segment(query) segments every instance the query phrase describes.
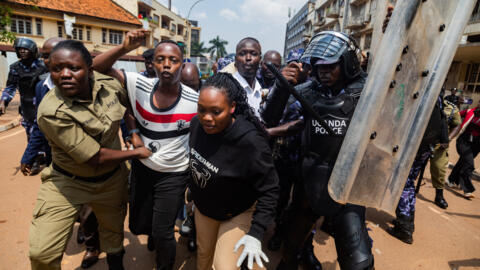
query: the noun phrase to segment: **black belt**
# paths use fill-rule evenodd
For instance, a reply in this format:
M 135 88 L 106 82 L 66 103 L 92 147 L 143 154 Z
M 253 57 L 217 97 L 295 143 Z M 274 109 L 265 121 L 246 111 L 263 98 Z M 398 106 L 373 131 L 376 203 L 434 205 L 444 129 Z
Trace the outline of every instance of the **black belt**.
M 63 169 L 56 164 L 52 162 L 52 168 L 58 172 L 68 177 L 77 179 L 82 181 L 91 182 L 100 182 L 104 181 L 108 179 L 116 173 L 120 166 L 117 166 L 116 168 L 109 172 L 99 176 L 85 177 L 81 176 L 77 176 Z

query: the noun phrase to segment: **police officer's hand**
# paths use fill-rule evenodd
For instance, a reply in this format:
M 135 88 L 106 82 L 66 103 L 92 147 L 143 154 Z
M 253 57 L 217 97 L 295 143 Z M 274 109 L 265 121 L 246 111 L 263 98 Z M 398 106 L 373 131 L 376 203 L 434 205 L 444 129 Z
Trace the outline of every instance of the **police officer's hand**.
M 150 32 L 149 30 L 141 29 L 137 29 L 135 30 L 129 31 L 125 36 L 125 38 L 122 44 L 123 48 L 124 48 L 129 51 L 133 50 L 141 46 L 142 43 L 147 37 Z
M 136 152 L 136 158 L 138 159 L 142 159 L 150 157 L 152 154 L 152 152 L 145 147 L 143 146 L 141 147 L 136 148 L 133 150 L 131 150 Z
M 5 114 L 6 110 L 5 102 L 3 101 L 1 101 L 0 104 L 0 115 L 1 115 Z
M 295 62 L 291 62 L 281 70 L 281 74 L 285 77 L 290 84 L 295 85 L 298 83 L 299 76 L 302 71 L 302 64 L 300 63 Z
M 20 167 L 20 170 L 24 176 L 26 176 L 30 175 L 31 171 L 31 168 L 32 166 L 28 164 L 24 164 L 22 163 Z

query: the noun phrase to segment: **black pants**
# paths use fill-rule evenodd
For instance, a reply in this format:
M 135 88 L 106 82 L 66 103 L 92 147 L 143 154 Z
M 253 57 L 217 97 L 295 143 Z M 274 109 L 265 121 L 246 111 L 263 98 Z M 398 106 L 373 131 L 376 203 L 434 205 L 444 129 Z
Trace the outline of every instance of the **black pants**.
M 145 166 L 139 160 L 133 160 L 132 165 L 130 207 L 130 222 L 129 226 L 132 232 L 136 234 L 144 234 L 151 235 L 155 244 L 157 269 L 172 269 L 175 261 L 176 249 L 176 242 L 174 236 L 174 226 L 178 211 L 183 204 L 186 185 L 189 175 L 187 171 L 178 173 L 165 173 L 154 171 Z
M 456 147 L 458 153 L 460 157 L 453 169 L 449 177 L 449 181 L 452 183 L 459 184 L 465 193 L 470 192 L 474 192 L 475 189 L 471 181 L 471 177 L 474 170 L 474 160 L 477 155 L 480 151 L 480 141 L 478 137 L 473 137 L 473 141 L 470 142 L 470 134 L 462 134 L 457 140 Z
M 334 237 L 338 259 L 341 269 L 355 270 L 364 269 L 371 269 L 373 262 L 373 256 L 371 252 L 371 241 L 368 235 L 365 223 L 365 207 L 350 204 L 346 204 L 337 214 L 326 217 L 330 224 L 331 231 L 328 232 Z M 287 220 L 285 226 L 286 231 L 285 242 L 282 259 L 286 266 L 286 269 L 296 269 L 296 265 L 297 255 L 309 236 L 319 215 L 313 212 L 306 198 L 305 191 L 303 185 L 295 185 L 292 204 L 288 212 Z
M 290 200 L 292 186 L 298 177 L 298 165 L 282 159 L 274 160 L 275 167 L 279 178 L 279 184 L 280 188 L 276 212 L 275 221 L 276 225 L 275 229 L 276 233 L 281 233 L 283 230 L 283 224 L 285 220 L 285 214 L 286 208 Z

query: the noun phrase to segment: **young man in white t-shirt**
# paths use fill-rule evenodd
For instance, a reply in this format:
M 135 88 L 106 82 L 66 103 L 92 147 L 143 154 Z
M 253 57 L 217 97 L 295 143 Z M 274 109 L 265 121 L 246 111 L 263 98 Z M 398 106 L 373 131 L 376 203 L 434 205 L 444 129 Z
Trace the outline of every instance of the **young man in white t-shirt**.
M 152 156 L 146 159 L 132 161 L 130 205 L 130 230 L 136 234 L 146 234 L 152 236 L 156 252 L 157 269 L 172 269 L 175 261 L 176 243 L 174 236 L 174 225 L 178 210 L 182 205 L 188 176 L 188 141 L 190 121 L 197 112 L 197 105 L 198 95 L 195 91 L 180 83 L 180 78 L 183 55 L 181 48 L 174 41 L 162 41 L 155 48 L 153 63 L 158 78 L 147 78 L 137 73 L 121 71 L 111 68 L 115 61 L 125 54 L 139 47 L 149 32 L 144 30 L 135 30 L 126 34 L 123 44 L 101 54 L 94 59 L 93 68 L 98 71 L 116 78 L 123 83 L 127 90 L 131 107 L 130 113 L 126 117 L 127 125 L 130 129 L 131 141 L 134 148 L 144 145 L 153 152 Z

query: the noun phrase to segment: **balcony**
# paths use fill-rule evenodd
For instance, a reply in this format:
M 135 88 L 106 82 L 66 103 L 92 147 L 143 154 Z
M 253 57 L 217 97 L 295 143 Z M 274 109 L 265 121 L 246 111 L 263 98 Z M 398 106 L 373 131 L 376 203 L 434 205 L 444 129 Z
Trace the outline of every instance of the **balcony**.
M 321 26 L 325 24 L 326 22 L 326 20 L 323 16 L 321 19 L 320 17 L 318 21 L 314 23 L 314 26 Z
M 340 15 L 340 11 L 339 7 L 335 4 L 331 6 L 326 10 L 326 17 L 331 18 L 338 18 Z
M 350 3 L 350 5 L 358 5 L 356 6 L 363 4 L 367 2 L 369 0 L 352 0 Z
M 353 30 L 365 27 L 367 24 L 364 17 L 351 17 L 346 27 L 344 28 Z

